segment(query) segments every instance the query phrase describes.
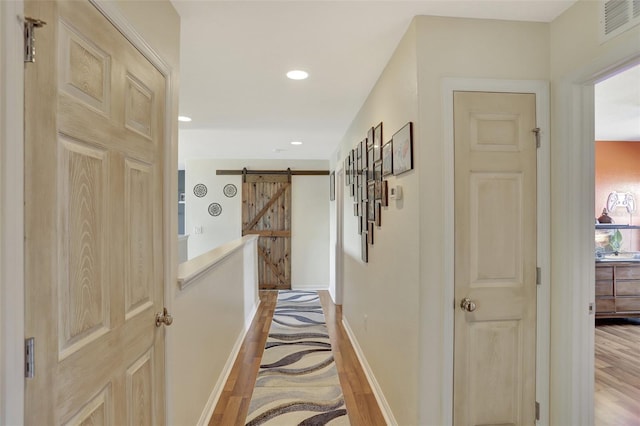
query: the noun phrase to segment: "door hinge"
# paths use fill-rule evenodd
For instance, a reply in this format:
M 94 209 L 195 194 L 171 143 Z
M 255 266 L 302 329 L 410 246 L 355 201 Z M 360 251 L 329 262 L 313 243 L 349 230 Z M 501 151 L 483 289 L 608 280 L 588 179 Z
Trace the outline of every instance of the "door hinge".
M 538 421 L 540 420 L 540 403 L 536 401 L 535 404 L 535 420 Z
M 537 285 L 541 285 L 541 269 L 540 267 L 536 267 L 536 283 Z
M 537 127 L 531 130 L 534 133 L 536 142 L 536 148 L 540 148 L 541 145 L 540 136 L 541 129 Z
M 41 20 L 29 17 L 24 17 L 24 62 L 31 63 L 35 62 L 36 51 L 35 48 L 35 29 L 43 27 L 47 23 Z
M 595 304 L 592 302 L 590 302 L 588 307 L 589 315 L 593 315 L 595 310 Z
M 25 378 L 33 378 L 35 373 L 35 362 L 34 341 L 34 337 L 25 339 Z

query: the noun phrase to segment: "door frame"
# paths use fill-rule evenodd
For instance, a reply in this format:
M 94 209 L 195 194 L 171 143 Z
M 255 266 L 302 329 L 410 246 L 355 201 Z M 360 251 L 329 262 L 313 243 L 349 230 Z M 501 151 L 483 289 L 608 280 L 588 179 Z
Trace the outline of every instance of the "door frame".
M 559 284 L 552 289 L 553 301 L 550 312 L 554 319 L 550 355 L 553 367 L 550 388 L 555 401 L 550 414 L 552 424 L 594 424 L 594 339 L 595 317 L 589 306 L 595 302 L 595 278 L 593 254 L 593 246 L 595 191 L 595 147 L 594 122 L 595 116 L 594 87 L 596 83 L 634 64 L 640 63 L 640 49 L 631 37 L 628 43 L 622 43 L 588 64 L 575 69 L 555 84 L 554 106 L 556 123 L 553 134 L 554 140 L 563 141 L 562 147 L 555 148 L 553 168 L 554 174 L 554 212 L 551 218 L 555 222 L 553 248 L 563 254 L 563 261 L 554 265 L 553 276 L 554 282 Z M 570 199 L 565 199 L 564 194 L 571 194 Z
M 3 74 L 0 74 L 0 88 L 12 102 L 11 108 L 1 108 L 0 122 L 4 126 L 1 134 L 0 183 L 0 197 L 3 206 L 12 205 L 12 210 L 0 212 L 2 239 L 0 255 L 0 299 L 2 327 L 0 331 L 0 373 L 0 414 L 0 424 L 24 424 L 24 323 L 25 319 L 24 302 L 24 206 L 23 199 L 24 165 L 23 161 L 24 145 L 23 128 L 24 90 L 23 67 L 23 37 L 22 24 L 15 18 L 24 16 L 24 0 L 16 0 L 12 2 L 2 2 L 0 13 L 2 40 L 0 51 Z M 177 144 L 173 143 L 177 125 L 173 117 L 177 105 L 173 98 L 174 71 L 129 22 L 117 6 L 106 0 L 87 0 L 92 4 L 151 62 L 165 78 L 165 109 L 164 126 L 165 130 L 163 174 L 163 241 L 165 305 L 170 310 L 177 274 L 177 204 L 172 202 L 177 191 L 177 180 L 174 172 L 177 168 Z M 165 395 L 170 395 L 172 390 L 170 378 L 166 366 L 171 364 L 171 333 L 167 333 L 165 340 Z M 165 398 L 166 418 L 170 418 L 169 398 Z
M 536 95 L 536 123 L 540 130 L 541 147 L 537 150 L 537 263 L 541 270 L 541 285 L 537 286 L 536 331 L 536 399 L 541 405 L 539 425 L 549 425 L 549 394 L 550 290 L 550 268 L 551 264 L 550 245 L 551 230 L 549 221 L 550 213 L 550 113 L 549 82 L 534 80 L 503 80 L 489 79 L 443 78 L 442 83 L 442 91 L 444 147 L 444 200 L 443 211 L 448 212 L 454 211 L 454 131 L 453 96 L 455 91 L 470 91 L 512 93 L 532 93 Z M 455 307 L 454 286 L 454 265 L 455 243 L 453 238 L 446 238 L 443 243 L 444 271 L 443 275 L 444 287 L 442 303 L 444 307 L 442 399 L 442 414 L 443 424 L 453 425 L 454 311 Z M 444 234 L 454 236 L 454 214 L 444 214 Z M 454 309 L 449 308 L 454 301 Z

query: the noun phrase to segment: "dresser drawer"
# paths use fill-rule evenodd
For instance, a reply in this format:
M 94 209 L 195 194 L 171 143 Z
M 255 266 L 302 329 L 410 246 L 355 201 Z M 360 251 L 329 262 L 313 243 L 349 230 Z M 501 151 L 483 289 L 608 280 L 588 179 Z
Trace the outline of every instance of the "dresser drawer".
M 613 283 L 610 279 L 609 281 L 596 281 L 595 286 L 595 295 L 598 296 L 613 296 Z
M 616 296 L 636 296 L 640 297 L 640 281 L 616 281 Z M 596 295 L 598 295 L 597 290 L 597 282 L 596 285 Z
M 615 299 L 616 301 L 615 306 L 616 304 L 616 312 L 640 312 L 640 297 L 619 297 Z
M 596 298 L 596 313 L 604 313 L 615 312 L 616 305 L 615 303 L 615 299 L 611 298 Z
M 616 280 L 620 280 L 629 279 L 631 280 L 636 279 L 640 280 L 640 266 L 617 266 L 615 270 L 615 276 Z
M 595 279 L 598 280 L 612 280 L 613 278 L 613 266 L 596 266 L 595 271 Z

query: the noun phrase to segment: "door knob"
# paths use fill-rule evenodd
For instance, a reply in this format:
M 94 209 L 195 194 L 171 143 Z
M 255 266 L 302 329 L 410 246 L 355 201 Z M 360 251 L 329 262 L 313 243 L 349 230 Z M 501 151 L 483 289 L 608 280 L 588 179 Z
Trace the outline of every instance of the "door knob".
M 476 309 L 476 304 L 467 297 L 467 298 L 462 299 L 461 303 L 460 304 L 461 309 L 467 312 L 474 312 Z
M 156 313 L 155 319 L 155 323 L 156 327 L 160 327 L 163 324 L 167 326 L 169 326 L 172 324 L 173 320 L 172 316 L 169 314 L 167 308 L 164 308 L 162 313 Z

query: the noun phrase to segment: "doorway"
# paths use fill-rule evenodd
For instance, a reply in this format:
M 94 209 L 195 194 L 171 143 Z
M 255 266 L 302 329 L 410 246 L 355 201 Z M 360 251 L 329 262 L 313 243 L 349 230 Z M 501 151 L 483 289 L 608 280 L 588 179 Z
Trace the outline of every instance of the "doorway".
M 640 410 L 640 386 L 634 378 L 640 377 L 640 363 L 634 355 L 640 344 L 640 259 L 636 259 L 636 253 L 640 253 L 640 230 L 636 199 L 640 200 L 640 117 L 640 64 L 612 74 L 594 86 L 595 119 L 595 186 L 595 215 L 601 223 L 596 225 L 595 236 L 595 290 L 594 381 L 594 422 L 596 426 L 614 424 L 631 424 L 637 421 Z

